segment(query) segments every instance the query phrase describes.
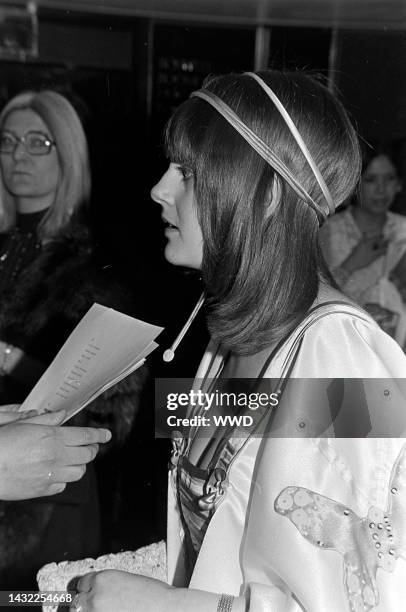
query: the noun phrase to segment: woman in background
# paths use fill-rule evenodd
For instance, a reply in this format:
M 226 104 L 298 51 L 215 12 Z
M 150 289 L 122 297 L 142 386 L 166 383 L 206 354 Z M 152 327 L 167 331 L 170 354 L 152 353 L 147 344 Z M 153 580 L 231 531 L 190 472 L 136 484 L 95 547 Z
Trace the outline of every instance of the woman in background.
M 9 329 L 16 314 L 16 308 L 28 293 L 39 290 L 42 301 L 50 298 L 37 283 L 38 258 L 54 248 L 54 242 L 62 236 L 64 231 L 76 226 L 71 220 L 76 221 L 80 208 L 87 204 L 90 196 L 91 180 L 86 138 L 78 115 L 66 98 L 53 91 L 27 92 L 16 96 L 7 103 L 0 116 L 0 186 L 1 190 L 0 225 L 1 233 L 0 258 L 0 322 L 2 389 L 7 384 L 12 385 L 9 375 L 13 372 L 12 378 L 30 386 L 47 364 L 48 359 L 42 359 L 38 354 L 42 349 L 36 337 L 34 346 L 27 348 L 26 334 L 36 334 L 35 323 L 26 321 L 16 342 L 8 341 Z M 69 287 L 62 288 L 53 283 L 52 292 L 66 290 L 65 303 L 70 303 Z M 59 338 L 49 337 L 48 342 L 58 344 Z M 4 397 L 5 402 L 23 399 Z
M 195 378 L 203 392 L 234 391 L 277 393 L 277 405 L 266 404 L 256 412 L 233 403 L 231 414 L 258 414 L 258 430 L 243 431 L 235 425 L 217 427 L 213 417 L 224 412 L 224 407 L 189 404 L 187 416 L 207 417 L 206 423 L 174 432 L 169 491 L 167 553 L 169 584 L 119 571 L 92 572 L 80 579 L 73 610 L 83 612 L 137 611 L 272 612 L 359 612 L 367 610 L 402 612 L 406 596 L 405 537 L 405 445 L 404 391 L 394 378 L 406 376 L 406 357 L 396 343 L 364 312 L 336 289 L 323 260 L 318 241 L 319 225 L 351 194 L 359 178 L 360 160 L 357 137 L 341 105 L 323 85 L 302 74 L 271 71 L 211 78 L 175 111 L 166 130 L 166 147 L 170 165 L 150 194 L 161 207 L 167 241 L 165 256 L 173 264 L 201 270 L 205 288 L 211 341 Z
M 406 217 L 389 211 L 395 198 L 402 188 L 397 169 L 389 148 L 381 147 L 365 149 L 360 188 L 354 203 L 327 223 L 322 232 L 322 245 L 325 256 L 334 277 L 344 292 L 365 308 L 385 330 L 404 346 L 406 337 Z
M 0 258 L 0 396 L 2 404 L 19 403 L 24 399 L 82 317 L 94 302 L 128 312 L 133 306 L 131 298 L 117 280 L 111 266 L 101 259 L 93 244 L 85 219 L 85 208 L 89 201 L 91 184 L 87 142 L 81 122 L 74 108 L 65 97 L 53 91 L 24 92 L 7 103 L 0 116 L 1 227 L 4 233 Z M 35 573 L 40 565 L 56 558 L 92 556 L 99 552 L 100 545 L 98 497 L 94 473 L 91 468 L 82 480 L 69 486 L 59 496 L 38 500 L 2 504 L 0 527 L 0 572 L 4 588 L 35 588 Z M 137 409 L 145 372 L 140 370 L 101 396 L 71 422 L 75 425 L 111 426 L 119 446 L 129 434 Z M 106 476 L 105 465 L 100 476 L 101 483 L 117 496 L 118 489 Z M 106 532 L 111 526 L 112 515 L 106 517 Z M 104 458 L 107 465 L 112 461 L 111 455 Z M 111 535 L 106 533 L 106 546 Z
M 87 145 L 85 135 L 77 113 L 65 97 L 53 91 L 22 93 L 9 101 L 0 114 L 0 159 L 2 184 L 1 189 L 0 228 L 2 233 L 0 286 L 2 293 L 8 288 L 8 284 L 16 278 L 27 263 L 31 262 L 38 249 L 67 226 L 75 212 L 89 200 L 91 181 Z

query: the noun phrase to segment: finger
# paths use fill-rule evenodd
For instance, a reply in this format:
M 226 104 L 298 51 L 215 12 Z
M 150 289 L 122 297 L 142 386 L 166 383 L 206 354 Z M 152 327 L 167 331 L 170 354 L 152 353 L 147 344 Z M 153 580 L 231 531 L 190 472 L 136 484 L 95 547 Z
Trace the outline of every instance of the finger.
M 62 427 L 59 432 L 63 437 L 64 443 L 68 446 L 85 446 L 95 444 L 102 444 L 111 440 L 112 435 L 109 430 L 89 427 Z
M 62 492 L 66 489 L 66 483 L 61 483 L 57 482 L 59 483 L 51 483 L 46 492 L 46 493 L 43 494 L 47 496 L 49 495 L 53 495 L 58 494 Z
M 92 445 L 76 447 L 66 447 L 64 454 L 64 461 L 66 465 L 77 465 L 86 464 L 94 460 L 98 452 L 99 448 L 99 444 L 92 444 Z
M 77 589 L 78 593 L 89 593 L 91 590 L 93 586 L 95 577 L 100 572 L 91 572 L 87 574 L 86 574 L 79 579 L 77 585 Z
M 32 418 L 39 416 L 37 411 L 35 410 L 26 410 L 22 411 L 19 411 L 19 415 L 21 415 L 21 418 L 25 419 Z
M 39 418 L 38 412 L 35 410 L 31 410 L 27 411 L 20 411 L 18 414 L 18 420 L 25 422 L 23 423 L 38 424 L 42 424 L 42 423 Z
M 4 405 L 0 405 L 0 412 L 18 412 L 20 407 L 20 404 L 8 404 Z
M 82 465 L 68 466 L 63 466 L 55 469 L 48 474 L 51 484 L 62 484 L 79 481 L 84 475 L 86 471 L 86 465 Z

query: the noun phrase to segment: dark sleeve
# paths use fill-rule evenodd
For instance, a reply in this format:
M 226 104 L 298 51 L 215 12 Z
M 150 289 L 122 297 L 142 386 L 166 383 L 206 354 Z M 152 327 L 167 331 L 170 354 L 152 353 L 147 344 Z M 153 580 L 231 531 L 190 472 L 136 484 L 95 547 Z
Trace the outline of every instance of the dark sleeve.
M 54 248 L 48 253 L 44 253 L 43 259 L 25 280 L 25 291 L 20 292 L 21 300 L 13 302 L 12 321 L 4 331 L 3 339 L 19 347 L 46 367 L 50 364 L 60 349 L 81 319 L 95 302 L 129 315 L 134 314 L 136 301 L 120 280 L 113 267 L 101 264 L 87 245 L 80 243 L 77 247 L 73 241 L 59 250 Z M 130 430 L 139 406 L 141 393 L 147 376 L 147 370 L 144 366 L 103 394 L 76 417 L 72 424 L 104 426 L 112 430 L 114 439 L 118 443 L 123 442 Z M 37 382 L 33 379 L 31 387 Z

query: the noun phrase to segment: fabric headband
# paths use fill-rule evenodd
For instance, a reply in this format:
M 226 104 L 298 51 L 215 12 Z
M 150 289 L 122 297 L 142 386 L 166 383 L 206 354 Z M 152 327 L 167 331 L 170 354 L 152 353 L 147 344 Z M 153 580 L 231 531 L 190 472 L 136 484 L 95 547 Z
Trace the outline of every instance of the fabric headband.
M 319 170 L 292 119 L 280 100 L 267 84 L 255 73 L 248 72 L 244 74 L 256 80 L 270 98 L 282 116 L 286 124 L 310 166 L 324 196 L 326 206 L 322 206 L 314 201 L 310 195 L 295 177 L 286 165 L 271 149 L 267 144 L 248 127 L 228 105 L 215 94 L 207 90 L 199 90 L 191 93 L 191 97 L 198 97 L 205 100 L 219 112 L 226 120 L 256 151 L 267 163 L 275 169 L 297 194 L 304 201 L 316 212 L 320 225 L 329 215 L 334 213 L 335 208 L 331 194 Z

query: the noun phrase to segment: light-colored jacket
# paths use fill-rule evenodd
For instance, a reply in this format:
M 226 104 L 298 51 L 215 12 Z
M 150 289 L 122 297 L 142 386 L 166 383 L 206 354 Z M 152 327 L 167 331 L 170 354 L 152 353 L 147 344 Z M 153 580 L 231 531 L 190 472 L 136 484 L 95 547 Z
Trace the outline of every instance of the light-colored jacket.
M 324 437 L 284 437 L 250 438 L 230 465 L 227 490 L 211 520 L 201 547 L 189 586 L 193 588 L 236 595 L 246 594 L 249 612 L 366 612 L 402 612 L 406 599 L 406 459 L 403 454 L 406 441 L 399 437 L 333 438 Z M 385 422 L 395 422 L 400 436 L 406 429 L 406 406 L 402 378 L 406 378 L 406 358 L 399 346 L 366 315 L 351 306 L 327 306 L 328 316 L 319 317 L 305 332 L 299 354 L 291 375 L 298 378 L 367 378 L 366 391 L 371 421 L 371 435 L 381 436 Z M 168 511 L 168 582 L 184 587 L 182 526 L 179 519 L 173 480 L 170 476 Z M 224 357 L 219 346 L 211 341 L 195 378 L 216 377 Z M 270 365 L 265 377 L 277 378 L 294 340 L 290 338 Z

